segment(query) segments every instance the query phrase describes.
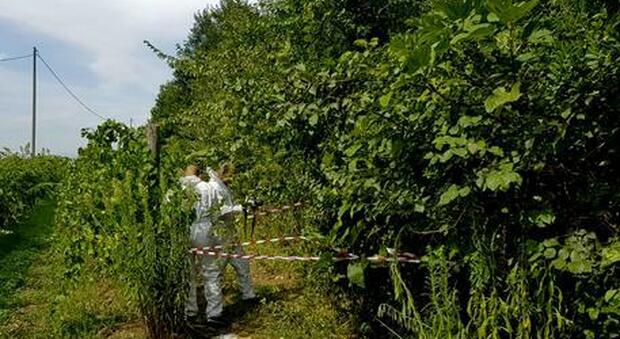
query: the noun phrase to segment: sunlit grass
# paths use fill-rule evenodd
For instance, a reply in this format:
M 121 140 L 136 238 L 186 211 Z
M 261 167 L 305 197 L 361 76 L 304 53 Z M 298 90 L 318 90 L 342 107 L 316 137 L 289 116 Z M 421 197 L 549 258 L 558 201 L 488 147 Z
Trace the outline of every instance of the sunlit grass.
M 122 296 L 119 289 L 106 279 L 100 279 L 87 275 L 74 282 L 65 280 L 62 258 L 49 247 L 53 230 L 54 202 L 44 202 L 37 207 L 29 220 L 15 229 L 15 234 L 0 239 L 0 282 L 3 286 L 0 290 L 0 338 L 64 338 L 68 337 L 85 338 L 107 337 L 119 331 L 127 331 L 127 326 L 136 319 L 134 308 Z M 144 333 L 140 327 L 127 332 Z

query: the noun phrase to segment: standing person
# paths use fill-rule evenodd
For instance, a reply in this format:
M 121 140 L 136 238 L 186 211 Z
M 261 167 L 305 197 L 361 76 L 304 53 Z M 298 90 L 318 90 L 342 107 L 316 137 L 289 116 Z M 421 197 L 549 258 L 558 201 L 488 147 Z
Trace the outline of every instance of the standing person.
M 233 167 L 229 163 L 225 163 L 220 166 L 219 174 L 214 172 L 211 168 L 207 169 L 210 179 L 210 183 L 212 182 L 218 186 L 218 195 L 222 204 L 220 211 L 220 217 L 221 227 L 225 235 L 222 237 L 225 243 L 239 242 L 237 240 L 234 223 L 237 215 L 243 212 L 243 208 L 239 204 L 235 204 L 233 194 L 227 184 L 232 180 L 233 174 Z M 252 300 L 256 298 L 252 282 L 250 270 L 250 265 L 248 260 L 238 259 L 233 258 L 225 262 L 221 272 L 222 272 L 228 262 L 230 262 L 236 273 L 241 291 L 242 300 Z M 244 254 L 242 246 L 238 244 L 233 250 L 235 254 Z
M 235 205 L 230 191 L 213 170 L 208 167 L 207 172 L 210 181 L 202 181 L 199 168 L 193 164 L 186 168 L 182 183 L 186 187 L 195 189 L 199 197 L 195 207 L 196 213 L 196 220 L 191 227 L 191 238 L 192 246 L 198 248 L 221 245 L 229 237 L 216 235 L 221 231 L 225 234 L 231 233 L 235 214 L 243 210 L 239 205 Z M 221 281 L 223 271 L 227 262 L 225 259 L 208 256 L 193 256 L 190 280 L 190 289 L 186 306 L 186 315 L 190 318 L 198 315 L 197 294 L 197 271 L 202 268 L 205 298 L 207 302 L 206 313 L 208 323 L 217 325 L 222 323 L 221 319 L 223 308 Z M 234 259 L 232 263 L 239 278 L 243 299 L 254 299 L 255 295 L 252 285 L 249 269 L 249 262 Z M 237 247 L 236 252 L 241 253 L 241 248 Z

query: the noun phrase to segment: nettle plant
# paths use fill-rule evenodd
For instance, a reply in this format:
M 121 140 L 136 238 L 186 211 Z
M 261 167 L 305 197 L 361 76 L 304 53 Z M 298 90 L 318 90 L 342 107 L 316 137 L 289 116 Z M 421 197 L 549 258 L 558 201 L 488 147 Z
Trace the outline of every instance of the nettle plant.
M 94 130 L 86 130 L 82 133 L 90 142 L 81 150 L 62 192 L 58 214 L 59 236 L 59 247 L 65 255 L 68 275 L 79 274 L 86 269 L 116 280 L 126 287 L 125 291 L 144 318 L 150 336 L 160 338 L 168 337 L 182 327 L 186 280 L 188 226 L 192 221 L 191 207 L 194 197 L 181 189 L 178 184 L 180 158 L 177 151 L 164 147 L 161 164 L 156 167 L 147 145 L 143 129 L 132 129 L 120 123 L 107 121 Z

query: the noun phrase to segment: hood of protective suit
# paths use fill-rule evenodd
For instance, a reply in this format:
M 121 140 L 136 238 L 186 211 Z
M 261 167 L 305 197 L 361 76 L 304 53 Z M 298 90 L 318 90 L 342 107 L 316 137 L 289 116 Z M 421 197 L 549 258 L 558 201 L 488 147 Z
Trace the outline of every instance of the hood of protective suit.
M 190 176 L 185 176 L 180 179 L 181 185 L 185 188 L 196 187 L 201 181 L 202 183 L 202 179 L 194 175 L 188 175 Z

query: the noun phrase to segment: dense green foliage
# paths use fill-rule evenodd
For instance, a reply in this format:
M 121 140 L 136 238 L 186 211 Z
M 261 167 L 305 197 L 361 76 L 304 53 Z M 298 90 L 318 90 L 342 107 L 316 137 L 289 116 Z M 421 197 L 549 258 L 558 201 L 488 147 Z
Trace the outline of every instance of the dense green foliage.
M 68 163 L 68 159 L 52 156 L 38 156 L 34 158 L 28 158 L 24 156 L 8 152 L 0 153 L 0 230 L 14 228 L 32 208 L 38 199 L 42 198 L 52 191 L 56 184 L 60 182 L 65 174 Z
M 151 158 L 142 129 L 132 129 L 111 120 L 83 134 L 90 141 L 73 164 L 59 197 L 57 248 L 63 252 L 70 277 L 87 270 L 114 278 L 141 312 L 151 337 L 166 337 L 180 329 L 186 283 L 187 227 L 191 221 L 191 193 L 180 190 L 177 171 L 190 160 L 213 166 L 228 160 L 237 167 L 232 189 L 241 197 L 255 195 L 270 203 L 305 200 L 307 225 L 295 231 L 323 231 L 331 245 L 365 255 L 387 252 L 387 247 L 423 254 L 423 264 L 375 267 L 363 261 L 346 266 L 323 262 L 308 273 L 314 281 L 348 289 L 362 323 L 359 332 L 374 337 L 388 330 L 413 337 L 616 337 L 620 331 L 619 240 L 620 199 L 618 174 L 620 53 L 618 7 L 611 2 L 478 0 L 264 1 L 256 5 L 229 0 L 217 8 L 199 13 L 191 33 L 174 58 L 155 51 L 174 68 L 175 79 L 162 87 L 151 119 L 162 126 L 163 146 L 160 167 Z M 0 222 L 11 223 L 27 210 L 45 182 L 59 180 L 50 168 L 59 159 L 40 157 L 30 160 L 9 156 L 0 160 L 0 202 L 14 210 L 1 209 Z M 341 280 L 348 273 L 350 286 Z
M 124 292 L 132 303 L 138 308 L 145 320 L 148 332 L 153 337 L 167 338 L 182 325 L 187 272 L 188 226 L 191 222 L 191 205 L 194 199 L 178 186 L 179 165 L 182 160 L 175 157 L 165 149 L 159 176 L 147 145 L 144 130 L 133 129 L 113 121 L 107 121 L 94 130 L 84 130 L 82 135 L 88 139 L 88 145 L 81 150 L 59 196 L 58 221 L 58 248 L 65 255 L 68 275 L 77 278 L 84 272 L 108 277 L 125 288 Z
M 393 290 L 374 288 L 388 283 L 388 271 L 367 268 L 367 289 L 355 289 L 364 302 L 360 309 L 370 322 L 377 313 L 399 332 L 421 337 L 616 336 L 620 325 L 619 254 L 618 230 L 620 199 L 618 176 L 620 52 L 618 11 L 614 2 L 477 0 L 379 1 L 263 1 L 257 7 L 236 1 L 223 1 L 219 8 L 198 14 L 194 29 L 176 57 L 164 57 L 175 71 L 175 79 L 162 87 L 152 119 L 162 125 L 168 143 L 193 152 L 212 164 L 225 160 L 234 162 L 239 172 L 234 184 L 241 195 L 256 194 L 269 201 L 303 199 L 334 244 L 369 254 L 391 247 L 426 254 L 422 268 L 390 267 Z

